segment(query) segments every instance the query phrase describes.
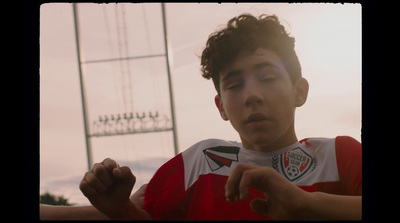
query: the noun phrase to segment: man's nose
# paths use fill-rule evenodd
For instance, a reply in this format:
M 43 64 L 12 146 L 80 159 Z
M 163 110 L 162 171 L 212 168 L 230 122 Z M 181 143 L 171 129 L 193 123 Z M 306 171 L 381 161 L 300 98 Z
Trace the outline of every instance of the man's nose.
M 254 79 L 250 79 L 246 81 L 246 82 L 243 93 L 244 95 L 244 104 L 247 106 L 257 105 L 261 105 L 263 102 L 263 98 L 262 94 L 261 87 L 258 81 Z

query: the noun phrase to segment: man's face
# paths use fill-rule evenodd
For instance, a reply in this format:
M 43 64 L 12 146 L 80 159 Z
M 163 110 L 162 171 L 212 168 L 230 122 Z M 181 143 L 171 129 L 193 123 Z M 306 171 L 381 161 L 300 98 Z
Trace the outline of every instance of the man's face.
M 224 120 L 229 120 L 240 136 L 243 144 L 247 149 L 262 150 L 261 148 L 269 148 L 264 150 L 275 150 L 294 143 L 297 139 L 294 130 L 294 114 L 295 108 L 301 106 L 305 102 L 308 91 L 308 85 L 306 80 L 302 78 L 294 84 L 292 84 L 289 74 L 285 68 L 279 56 L 274 52 L 270 50 L 259 47 L 256 51 L 252 52 L 245 51 L 239 54 L 233 62 L 220 72 L 220 96 L 215 97 L 216 104 L 219 109 L 221 116 Z

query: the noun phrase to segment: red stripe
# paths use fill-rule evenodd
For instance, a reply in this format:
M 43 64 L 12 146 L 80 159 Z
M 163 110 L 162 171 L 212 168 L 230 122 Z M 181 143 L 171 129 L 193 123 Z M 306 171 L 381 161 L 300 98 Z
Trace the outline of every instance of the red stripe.
M 230 167 L 230 166 L 232 162 L 231 160 L 217 156 L 208 152 L 206 152 L 206 156 L 207 155 L 211 158 L 229 167 Z

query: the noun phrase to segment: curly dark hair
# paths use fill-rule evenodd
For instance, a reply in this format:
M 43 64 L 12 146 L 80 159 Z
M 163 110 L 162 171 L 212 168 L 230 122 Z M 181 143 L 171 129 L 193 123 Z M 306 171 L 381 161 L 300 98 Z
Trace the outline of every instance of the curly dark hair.
M 249 14 L 243 14 L 229 20 L 226 28 L 211 34 L 208 39 L 206 47 L 203 51 L 201 58 L 201 68 L 202 76 L 207 79 L 212 78 L 216 90 L 220 95 L 219 82 L 219 72 L 233 62 L 237 55 L 243 51 L 253 52 L 259 47 L 271 50 L 278 54 L 291 77 L 292 84 L 301 76 L 301 66 L 294 49 L 295 44 L 295 39 L 287 33 L 283 25 L 281 25 L 278 18 L 274 15 L 262 15 L 257 18 Z

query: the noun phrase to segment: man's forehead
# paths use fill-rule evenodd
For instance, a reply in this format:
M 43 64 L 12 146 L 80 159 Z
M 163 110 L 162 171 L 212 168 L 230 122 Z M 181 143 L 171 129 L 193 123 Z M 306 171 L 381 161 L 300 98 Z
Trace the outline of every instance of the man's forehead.
M 230 76 L 244 71 L 244 70 L 252 68 L 260 64 L 268 64 L 272 66 L 280 67 L 283 66 L 279 56 L 273 51 L 268 49 L 261 48 L 257 48 L 254 52 L 247 51 L 243 51 L 239 53 L 232 63 L 223 68 L 220 73 L 220 79 L 224 79 L 226 76 Z

